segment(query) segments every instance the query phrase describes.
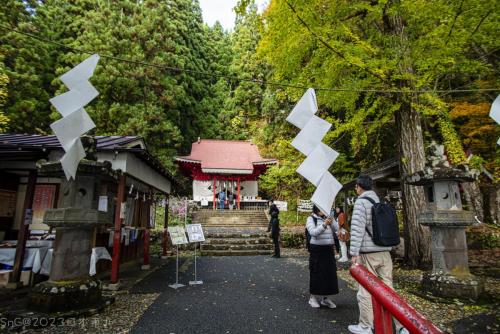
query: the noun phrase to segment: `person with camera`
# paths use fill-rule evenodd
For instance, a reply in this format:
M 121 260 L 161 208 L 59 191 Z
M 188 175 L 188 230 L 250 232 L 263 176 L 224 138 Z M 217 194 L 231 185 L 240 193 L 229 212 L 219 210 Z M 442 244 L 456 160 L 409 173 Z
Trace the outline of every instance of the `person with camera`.
M 330 308 L 336 308 L 335 304 L 329 297 L 339 293 L 336 267 L 334 251 L 334 243 L 335 223 L 333 219 L 326 216 L 317 206 L 313 206 L 312 213 L 307 220 L 306 226 L 308 242 L 309 258 L 310 284 L 310 296 L 309 303 L 311 307 L 316 308 L 323 306 Z

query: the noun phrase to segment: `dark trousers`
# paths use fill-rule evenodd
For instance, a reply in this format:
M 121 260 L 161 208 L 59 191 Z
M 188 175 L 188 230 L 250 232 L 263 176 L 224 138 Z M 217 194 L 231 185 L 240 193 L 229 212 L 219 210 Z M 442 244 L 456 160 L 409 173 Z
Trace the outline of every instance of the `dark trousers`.
M 273 241 L 274 245 L 274 256 L 276 257 L 280 257 L 280 249 L 279 238 L 279 234 L 276 234 L 272 236 Z

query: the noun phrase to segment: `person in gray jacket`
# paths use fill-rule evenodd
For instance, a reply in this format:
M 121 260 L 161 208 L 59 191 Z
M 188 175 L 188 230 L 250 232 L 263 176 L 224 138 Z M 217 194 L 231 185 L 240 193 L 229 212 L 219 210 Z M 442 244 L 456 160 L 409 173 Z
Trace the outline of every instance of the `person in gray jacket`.
M 368 197 L 372 199 L 377 203 L 380 202 L 379 198 L 376 193 L 372 190 L 373 184 L 372 177 L 361 175 L 357 178 L 355 189 L 359 197 L 355 202 L 352 215 L 351 228 L 350 250 L 351 258 L 353 264 L 359 263 L 366 267 L 368 270 L 379 278 L 387 285 L 392 288 L 392 274 L 393 266 L 390 253 L 391 247 L 384 247 L 376 245 L 370 236 L 373 232 L 372 227 L 372 203 L 365 198 Z M 359 284 L 358 289 L 357 297 L 360 314 L 358 324 L 348 326 L 349 332 L 357 334 L 372 334 L 373 320 L 373 313 L 371 299 L 371 294 Z M 406 329 L 402 328 L 400 324 L 396 322 L 397 333 L 404 334 L 409 332 Z M 366 230 L 370 231 L 369 235 Z

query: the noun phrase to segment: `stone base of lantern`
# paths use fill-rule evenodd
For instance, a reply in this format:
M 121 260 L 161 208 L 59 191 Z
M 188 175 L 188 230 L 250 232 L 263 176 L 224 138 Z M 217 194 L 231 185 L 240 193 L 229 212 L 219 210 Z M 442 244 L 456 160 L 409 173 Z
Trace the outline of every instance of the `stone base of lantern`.
M 34 287 L 29 296 L 27 308 L 17 309 L 12 310 L 4 314 L 8 324 L 6 329 L 18 331 L 33 328 L 53 327 L 68 324 L 72 326 L 76 325 L 77 318 L 88 316 L 101 312 L 104 308 L 110 305 L 115 301 L 114 297 L 103 297 L 101 293 L 101 285 L 99 281 L 91 280 L 85 281 L 63 282 L 43 282 Z
M 63 282 L 44 282 L 35 286 L 29 296 L 28 309 L 49 314 L 64 312 L 70 309 L 74 310 L 97 309 L 104 307 L 106 303 L 102 296 L 101 282 L 90 279 L 85 281 Z
M 449 298 L 468 299 L 477 300 L 484 290 L 484 282 L 479 278 L 472 275 L 467 275 L 463 277 L 454 276 L 429 272 L 428 273 L 424 273 L 422 281 L 422 286 L 424 290 L 428 291 L 437 296 Z

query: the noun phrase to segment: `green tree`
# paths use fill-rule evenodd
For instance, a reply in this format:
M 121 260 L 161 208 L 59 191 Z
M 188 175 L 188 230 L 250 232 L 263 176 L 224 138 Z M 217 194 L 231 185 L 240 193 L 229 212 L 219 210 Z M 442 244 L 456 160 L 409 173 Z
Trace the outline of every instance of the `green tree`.
M 179 149 L 187 149 L 192 141 L 202 134 L 207 126 L 205 108 L 211 95 L 210 80 L 203 72 L 207 69 L 209 60 L 206 47 L 207 34 L 203 25 L 198 2 L 189 0 L 171 1 L 148 0 L 144 1 L 97 2 L 83 0 L 72 2 L 57 0 L 48 0 L 39 9 L 39 17 L 46 22 L 61 22 L 54 26 L 46 25 L 48 34 L 72 47 L 74 50 L 59 49 L 56 58 L 56 75 L 60 75 L 89 55 L 76 50 L 91 50 L 103 56 L 91 80 L 100 92 L 99 97 L 86 108 L 97 125 L 95 133 L 111 135 L 143 135 L 151 148 L 173 172 L 173 157 Z M 66 90 L 57 79 L 58 94 Z M 131 61 L 116 60 L 105 57 L 107 55 Z M 51 115 L 55 119 L 60 116 L 55 112 Z
M 50 45 L 35 40 L 23 35 L 16 33 L 13 29 L 36 34 L 35 14 L 40 2 L 32 0 L 27 1 L 5 0 L 0 7 L 0 53 L 4 58 L 3 85 L 7 84 L 7 93 L 3 111 L 10 121 L 8 129 L 14 132 L 46 133 L 50 121 L 49 114 L 50 82 L 52 78 L 50 69 L 52 64 L 49 57 Z M 7 75 L 8 83 L 4 80 Z
M 0 132 L 4 132 L 6 131 L 9 120 L 5 115 L 4 112 L 3 107 L 7 99 L 8 94 L 7 89 L 7 85 L 9 81 L 3 61 L 3 56 L 0 55 Z
M 438 89 L 481 87 L 481 80 L 499 70 L 492 66 L 492 61 L 478 58 L 476 48 L 484 56 L 499 49 L 498 40 L 490 37 L 498 35 L 498 3 L 480 0 L 469 2 L 427 1 L 352 1 L 348 3 L 317 0 L 307 2 L 295 0 L 273 0 L 264 15 L 265 31 L 258 52 L 273 66 L 273 78 L 295 84 L 345 89 L 346 91 L 318 91 L 318 98 L 323 113 L 329 115 L 334 124 L 333 137 L 346 133 L 350 138 L 352 151 L 359 160 L 365 148 L 381 129 L 397 128 L 397 142 L 402 176 L 423 169 L 425 161 L 422 122 L 447 112 L 448 96 L 439 93 Z M 425 203 L 422 188 L 403 184 L 406 256 L 410 264 L 417 265 L 430 262 L 429 232 L 418 224 L 417 215 Z M 297 100 L 304 91 L 287 89 L 289 95 Z M 430 90 L 428 93 L 416 94 L 417 90 Z M 372 92 L 373 87 L 386 93 Z M 456 143 L 453 139 L 445 144 Z M 446 130 L 443 122 L 440 129 Z
M 233 57 L 229 67 L 230 84 L 231 88 L 230 93 L 226 99 L 224 111 L 221 115 L 221 119 L 225 130 L 225 135 L 230 139 L 247 139 L 251 138 L 256 126 L 260 126 L 261 116 L 261 106 L 265 89 L 261 82 L 266 78 L 268 71 L 268 67 L 264 61 L 257 57 L 255 53 L 256 47 L 260 40 L 261 22 L 256 5 L 252 2 L 247 11 L 237 17 L 235 29 L 231 36 L 231 50 Z

